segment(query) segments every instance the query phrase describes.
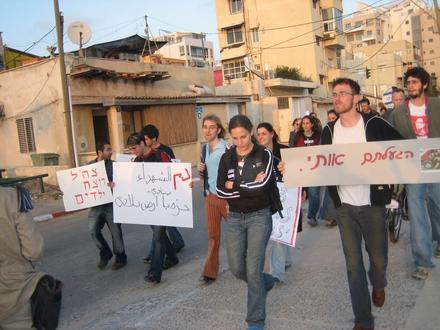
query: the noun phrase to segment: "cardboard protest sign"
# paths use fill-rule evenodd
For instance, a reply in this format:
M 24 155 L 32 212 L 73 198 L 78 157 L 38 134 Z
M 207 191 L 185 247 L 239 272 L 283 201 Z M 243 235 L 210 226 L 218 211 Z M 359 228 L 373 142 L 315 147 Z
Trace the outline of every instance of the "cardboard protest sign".
M 281 149 L 282 158 L 285 163 L 285 172 L 283 176 L 286 186 L 291 187 L 302 186 L 306 187 L 336 185 L 371 184 L 420 183 L 427 183 L 440 182 L 440 137 L 430 139 L 419 139 L 348 144 L 325 145 L 309 147 Z
M 114 199 L 113 207 L 114 211 L 114 222 L 123 223 L 184 227 L 193 228 L 192 188 L 189 186 L 191 181 L 191 164 L 187 163 L 143 163 L 139 162 L 131 163 L 122 163 L 114 163 L 113 170 L 113 177 L 115 184 L 113 193 Z
M 283 217 L 282 219 L 278 212 L 272 215 L 273 225 L 272 233 L 270 239 L 274 241 L 295 247 L 299 219 L 301 208 L 301 188 L 288 188 L 282 183 L 277 183 L 283 208 L 282 213 Z
M 113 200 L 111 189 L 108 185 L 108 180 L 104 163 L 103 161 L 92 164 L 66 170 L 60 171 L 56 173 L 60 188 L 63 193 L 63 199 L 65 210 L 70 211 L 82 209 L 104 204 L 111 203 Z

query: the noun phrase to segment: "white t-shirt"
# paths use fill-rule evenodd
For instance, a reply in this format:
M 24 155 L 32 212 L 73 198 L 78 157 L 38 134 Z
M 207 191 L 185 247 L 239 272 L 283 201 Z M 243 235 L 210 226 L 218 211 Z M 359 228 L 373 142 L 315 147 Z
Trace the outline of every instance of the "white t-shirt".
M 421 106 L 417 106 L 409 102 L 409 107 L 411 120 L 413 129 L 418 139 L 419 138 L 428 138 L 429 131 L 428 124 L 428 119 L 426 113 L 426 106 L 425 104 Z
M 356 125 L 352 127 L 345 127 L 341 125 L 341 121 L 337 120 L 334 127 L 333 144 L 338 144 L 361 143 L 366 142 L 366 140 L 363 117 L 360 117 Z M 342 185 L 337 187 L 339 196 L 342 203 L 344 203 L 356 206 L 370 205 L 370 185 Z

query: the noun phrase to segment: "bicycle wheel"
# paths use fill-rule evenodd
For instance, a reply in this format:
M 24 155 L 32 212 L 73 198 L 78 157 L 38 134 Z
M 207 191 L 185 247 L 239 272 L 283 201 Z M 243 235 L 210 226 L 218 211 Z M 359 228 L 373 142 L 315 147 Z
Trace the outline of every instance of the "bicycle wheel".
M 402 221 L 402 211 L 399 209 L 395 210 L 392 210 L 389 225 L 389 234 L 390 240 L 392 243 L 396 243 L 399 239 Z

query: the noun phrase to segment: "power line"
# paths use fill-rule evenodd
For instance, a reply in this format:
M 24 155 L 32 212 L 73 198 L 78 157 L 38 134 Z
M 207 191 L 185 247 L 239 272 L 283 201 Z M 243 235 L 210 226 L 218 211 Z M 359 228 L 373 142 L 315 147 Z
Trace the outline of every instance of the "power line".
M 53 31 L 55 30 L 55 25 L 51 30 L 42 36 L 41 38 L 34 42 L 27 48 L 23 51 L 25 53 L 36 45 L 40 42 L 46 37 Z M 9 60 L 5 65 L 6 68 L 7 66 L 7 65 L 14 61 L 21 56 L 20 54 Z

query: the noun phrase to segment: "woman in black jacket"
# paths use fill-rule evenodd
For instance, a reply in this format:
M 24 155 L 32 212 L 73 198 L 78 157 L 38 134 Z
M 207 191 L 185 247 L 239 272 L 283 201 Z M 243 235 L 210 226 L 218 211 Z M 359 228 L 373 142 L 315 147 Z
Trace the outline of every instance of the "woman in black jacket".
M 252 134 L 253 127 L 249 118 L 243 115 L 236 115 L 229 121 L 229 131 L 234 143 L 233 147 L 226 151 L 220 160 L 217 182 L 218 197 L 227 199 L 230 211 L 228 216 L 226 236 L 226 246 L 229 265 L 234 276 L 248 283 L 247 321 L 249 329 L 263 329 L 265 320 L 266 293 L 273 288 L 275 280 L 271 275 L 263 273 L 266 247 L 272 230 L 272 216 L 270 208 L 269 189 L 273 179 L 273 156 L 271 152 L 262 146 L 253 143 Z

